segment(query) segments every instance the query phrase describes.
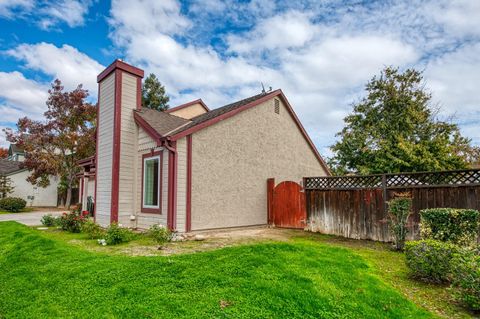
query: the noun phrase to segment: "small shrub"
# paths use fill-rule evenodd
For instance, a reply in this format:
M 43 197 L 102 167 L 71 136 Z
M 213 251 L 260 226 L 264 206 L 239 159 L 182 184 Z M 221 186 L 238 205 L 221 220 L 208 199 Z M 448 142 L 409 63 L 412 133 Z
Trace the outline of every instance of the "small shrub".
M 105 241 L 107 245 L 115 245 L 131 241 L 134 237 L 134 235 L 128 228 L 124 228 L 120 227 L 117 223 L 113 223 L 107 228 L 105 236 Z
M 468 308 L 474 311 L 480 311 L 480 247 L 475 249 L 462 249 L 460 253 L 456 254 L 452 261 L 452 288 L 454 288 L 454 296 Z
M 101 238 L 105 236 L 105 231 L 100 225 L 96 224 L 93 220 L 89 219 L 87 219 L 81 226 L 81 232 L 87 234 L 90 239 L 97 239 Z
M 57 223 L 57 218 L 51 215 L 52 214 L 48 214 L 46 215 L 45 215 L 41 218 L 41 222 L 43 226 L 49 227 L 56 226 L 58 222 Z
M 82 215 L 75 212 L 71 212 L 69 213 L 63 213 L 60 217 L 58 221 L 59 225 L 61 228 L 63 230 L 74 233 L 79 233 L 81 230 L 82 225 L 86 222 L 86 217 Z
M 11 212 L 18 212 L 25 208 L 26 206 L 26 202 L 24 199 L 15 197 L 8 197 L 0 199 L 0 209 L 5 210 Z
M 162 225 L 153 225 L 149 228 L 148 235 L 161 247 L 172 239 L 172 232 L 166 227 Z
M 479 211 L 471 209 L 435 208 L 437 209 L 425 209 L 420 212 L 421 220 L 421 235 L 423 239 L 432 239 L 447 242 L 451 242 L 459 245 L 466 246 L 474 244 L 477 238 L 480 225 L 480 215 Z
M 390 232 L 392 233 L 394 240 L 395 249 L 399 250 L 403 250 L 405 243 L 405 239 L 408 232 L 407 225 L 408 218 L 411 213 L 412 200 L 409 194 L 396 194 L 400 197 L 395 198 L 388 202 L 388 208 L 389 212 L 388 216 L 389 226 Z
M 422 240 L 420 241 L 407 242 L 405 247 L 406 263 L 412 272 L 412 276 L 418 279 L 429 282 L 448 282 L 451 271 L 452 257 L 458 252 L 458 248 L 456 245 L 433 240 Z

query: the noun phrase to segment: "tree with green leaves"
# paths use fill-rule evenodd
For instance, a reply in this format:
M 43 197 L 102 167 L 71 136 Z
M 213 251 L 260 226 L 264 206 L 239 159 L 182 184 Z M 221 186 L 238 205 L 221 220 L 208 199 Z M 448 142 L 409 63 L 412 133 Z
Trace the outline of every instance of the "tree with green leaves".
M 148 108 L 160 111 L 166 111 L 169 107 L 168 103 L 169 101 L 169 97 L 166 93 L 165 88 L 153 73 L 146 77 L 143 83 L 142 92 L 142 105 Z
M 334 154 L 330 161 L 333 173 L 340 175 L 348 173 L 370 174 L 377 173 L 444 170 L 468 168 L 475 149 L 470 144 L 470 139 L 462 136 L 457 125 L 443 121 L 437 119 L 437 109 L 432 106 L 430 93 L 425 90 L 422 73 L 413 69 L 408 69 L 401 73 L 398 68 L 386 67 L 381 73 L 379 77 L 375 76 L 366 84 L 367 96 L 358 103 L 353 105 L 353 112 L 344 118 L 345 126 L 337 135 L 340 139 L 331 148 Z

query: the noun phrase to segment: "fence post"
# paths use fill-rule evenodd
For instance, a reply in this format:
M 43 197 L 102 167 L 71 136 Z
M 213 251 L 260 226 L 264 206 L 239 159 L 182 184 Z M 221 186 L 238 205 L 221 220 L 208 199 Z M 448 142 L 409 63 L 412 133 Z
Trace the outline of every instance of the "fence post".
M 386 174 L 382 174 L 382 183 L 383 201 L 384 213 L 386 216 L 387 212 L 387 183 Z
M 267 179 L 267 221 L 269 225 L 272 225 L 273 221 L 273 193 L 275 185 L 275 180 L 274 178 L 271 178 Z

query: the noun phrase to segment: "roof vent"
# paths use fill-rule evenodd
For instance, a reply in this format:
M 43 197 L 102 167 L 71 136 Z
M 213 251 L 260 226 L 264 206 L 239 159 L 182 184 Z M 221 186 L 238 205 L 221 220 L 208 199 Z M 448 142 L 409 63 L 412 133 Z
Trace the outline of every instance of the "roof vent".
M 274 99 L 274 110 L 276 114 L 279 114 L 280 112 L 280 104 L 278 99 Z

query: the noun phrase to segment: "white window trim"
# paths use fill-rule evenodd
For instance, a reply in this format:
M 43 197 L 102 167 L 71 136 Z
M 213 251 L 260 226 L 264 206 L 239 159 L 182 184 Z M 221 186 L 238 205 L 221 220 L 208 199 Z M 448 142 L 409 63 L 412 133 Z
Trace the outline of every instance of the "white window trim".
M 143 160 L 143 170 L 142 201 L 142 207 L 145 208 L 155 209 L 159 209 L 161 204 L 160 199 L 161 201 L 160 193 L 160 189 L 161 189 L 160 185 L 161 181 L 161 169 L 160 165 L 161 165 L 160 155 L 156 155 L 156 156 L 149 157 L 145 157 Z M 146 180 L 145 176 L 146 172 L 146 162 L 153 159 L 157 159 L 158 161 L 158 170 L 159 168 L 158 175 L 158 185 L 157 189 L 158 195 L 158 205 L 154 206 L 155 205 L 145 205 L 145 188 L 146 190 L 145 184 Z

